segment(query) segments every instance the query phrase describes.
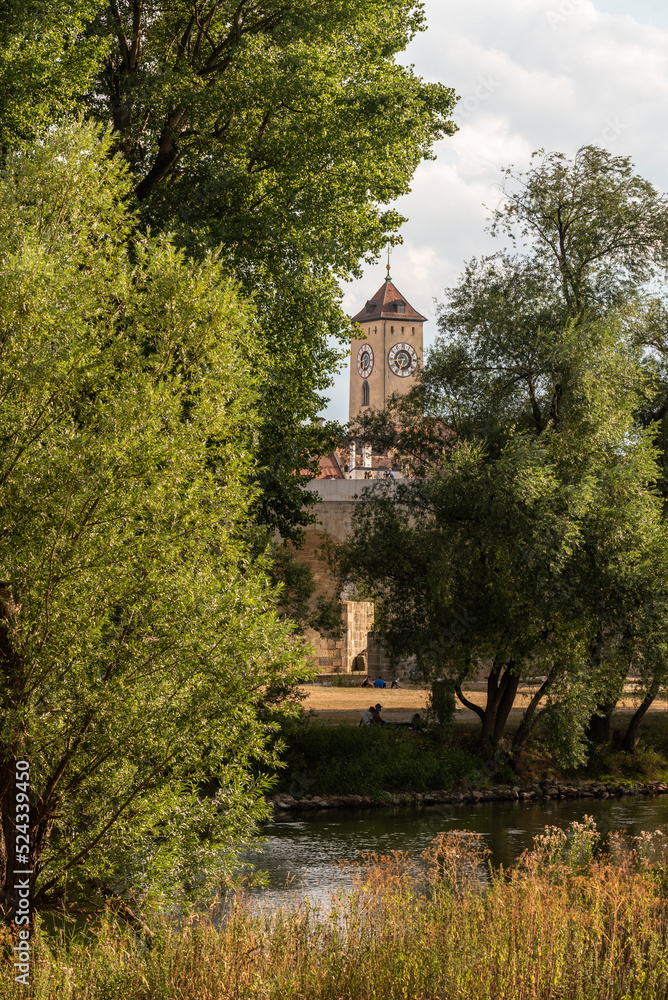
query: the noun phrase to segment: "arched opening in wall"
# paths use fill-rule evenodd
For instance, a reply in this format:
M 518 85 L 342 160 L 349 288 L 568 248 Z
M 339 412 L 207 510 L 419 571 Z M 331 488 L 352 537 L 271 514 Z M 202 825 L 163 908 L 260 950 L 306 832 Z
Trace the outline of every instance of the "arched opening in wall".
M 362 406 L 370 406 L 370 393 L 368 381 L 364 380 L 362 387 Z

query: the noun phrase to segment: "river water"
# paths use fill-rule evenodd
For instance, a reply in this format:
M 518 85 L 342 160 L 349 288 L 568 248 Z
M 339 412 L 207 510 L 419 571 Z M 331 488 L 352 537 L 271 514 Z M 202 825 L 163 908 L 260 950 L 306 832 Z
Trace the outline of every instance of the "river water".
M 329 811 L 314 815 L 280 818 L 266 825 L 264 832 L 267 840 L 260 853 L 247 857 L 258 871 L 267 872 L 267 886 L 251 890 L 251 895 L 264 906 L 276 907 L 306 897 L 320 904 L 335 890 L 350 883 L 350 874 L 336 864 L 340 861 L 354 862 L 362 850 L 386 855 L 394 851 L 404 851 L 416 859 L 433 838 L 441 831 L 469 830 L 482 834 L 494 865 L 509 866 L 547 825 L 565 828 L 573 821 L 581 821 L 586 814 L 592 816 L 602 834 L 626 830 L 631 836 L 668 825 L 668 795 L 655 797 L 633 796 L 600 800 L 548 800 L 521 802 L 493 802 L 476 805 L 441 805 L 417 811 L 406 808 L 378 809 L 360 812 Z

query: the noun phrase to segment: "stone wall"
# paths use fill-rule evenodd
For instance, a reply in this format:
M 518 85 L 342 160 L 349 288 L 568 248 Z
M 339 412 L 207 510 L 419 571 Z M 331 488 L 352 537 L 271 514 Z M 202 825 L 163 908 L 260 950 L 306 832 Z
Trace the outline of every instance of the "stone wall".
M 403 657 L 397 663 L 392 664 L 375 633 L 371 631 L 368 635 L 368 673 L 374 680 L 380 676 L 389 683 L 393 678 L 404 681 L 417 679 L 416 674 L 416 662 L 415 657 Z
M 350 672 L 356 670 L 368 671 L 368 636 L 373 630 L 375 610 L 373 602 L 361 602 L 343 601 L 342 605 L 344 621 L 346 625 L 346 636 L 345 663 L 344 672 Z
M 323 596 L 330 600 L 337 600 L 339 596 L 339 590 L 336 580 L 331 571 L 327 557 L 327 547 L 330 543 L 337 544 L 338 539 L 333 538 L 318 525 L 308 526 L 305 532 L 304 542 L 301 548 L 293 550 L 295 558 L 301 563 L 307 565 L 311 572 L 316 590 L 316 596 Z
M 351 534 L 354 510 L 360 501 L 361 490 L 370 484 L 346 480 L 316 480 L 309 484 L 310 491 L 317 493 L 320 501 L 315 508 L 316 522 L 306 528 L 303 547 L 294 550 L 295 557 L 311 570 L 315 587 L 315 597 L 323 596 L 330 600 L 340 600 L 343 634 L 341 639 L 330 639 L 310 629 L 306 637 L 316 647 L 315 664 L 323 673 L 349 673 L 354 670 L 368 671 L 368 634 L 372 631 L 374 622 L 374 603 L 343 600 L 338 582 L 332 573 L 327 556 L 327 549 L 346 540 Z M 394 488 L 391 482 L 380 482 L 372 488 Z
M 368 662 L 367 637 L 373 628 L 374 616 L 374 605 L 370 602 L 341 601 L 344 632 L 340 639 L 325 638 L 314 630 L 309 630 L 306 637 L 316 648 L 315 665 L 324 673 L 349 673 L 353 671 L 368 671 Z

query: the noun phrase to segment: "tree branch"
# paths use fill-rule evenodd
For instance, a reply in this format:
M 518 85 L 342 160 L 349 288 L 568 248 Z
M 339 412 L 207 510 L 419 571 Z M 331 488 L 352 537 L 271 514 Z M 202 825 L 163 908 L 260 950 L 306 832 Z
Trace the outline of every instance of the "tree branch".
M 465 697 L 462 692 L 460 685 L 458 683 L 455 687 L 455 692 L 462 705 L 475 713 L 483 722 L 485 717 L 485 710 Z

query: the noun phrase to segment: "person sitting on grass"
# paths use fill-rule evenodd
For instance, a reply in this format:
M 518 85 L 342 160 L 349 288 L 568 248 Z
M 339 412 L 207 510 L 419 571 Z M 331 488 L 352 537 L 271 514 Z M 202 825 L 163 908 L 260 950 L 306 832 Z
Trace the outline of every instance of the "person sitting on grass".
M 359 725 L 370 725 L 374 720 L 374 706 L 370 706 L 368 710 L 364 710 Z
M 379 677 L 375 680 L 374 685 L 374 687 L 379 688 L 383 688 L 383 690 L 386 686 L 386 685 L 385 681 L 380 677 Z
M 397 679 L 393 679 L 391 685 L 391 689 L 397 689 L 399 686 L 398 681 Z
M 368 675 L 367 675 L 362 683 L 361 687 L 365 688 L 374 687 L 373 683 Z
M 415 713 L 412 718 L 410 724 L 413 729 L 417 730 L 421 730 L 423 727 L 423 721 L 421 717 L 420 713 Z
M 377 703 L 372 709 L 373 716 L 372 721 L 375 724 L 385 724 L 385 720 L 381 718 L 380 712 L 383 706 Z

